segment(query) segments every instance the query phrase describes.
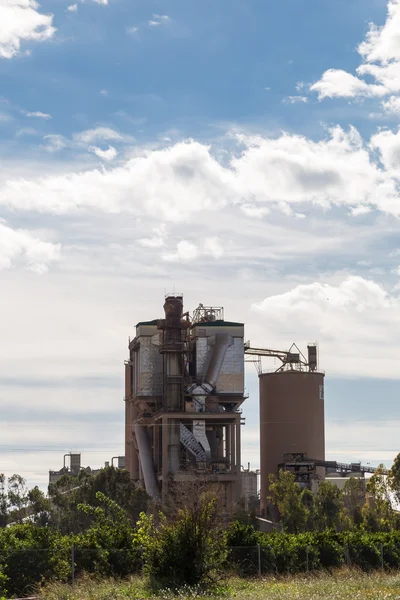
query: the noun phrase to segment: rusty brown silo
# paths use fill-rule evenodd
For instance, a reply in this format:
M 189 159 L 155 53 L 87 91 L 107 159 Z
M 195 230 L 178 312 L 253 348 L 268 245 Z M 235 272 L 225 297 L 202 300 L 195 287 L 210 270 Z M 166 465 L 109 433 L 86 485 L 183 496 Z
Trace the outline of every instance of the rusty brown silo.
M 259 378 L 260 394 L 260 489 L 261 513 L 265 513 L 269 482 L 268 478 L 270 473 L 278 474 L 278 465 L 283 462 L 284 453 L 305 453 L 309 458 L 325 460 L 324 399 L 324 373 L 292 370 L 286 370 L 273 373 L 262 373 Z M 323 469 L 318 469 L 317 473 L 323 478 L 324 474 Z

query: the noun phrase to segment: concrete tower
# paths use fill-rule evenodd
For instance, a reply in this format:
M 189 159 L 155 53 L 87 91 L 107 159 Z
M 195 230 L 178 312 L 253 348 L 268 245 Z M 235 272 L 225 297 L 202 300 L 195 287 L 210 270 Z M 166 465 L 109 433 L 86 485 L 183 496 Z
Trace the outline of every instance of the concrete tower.
M 222 308 L 198 306 L 192 317 L 183 312 L 183 297 L 170 295 L 165 298 L 163 319 L 137 323 L 135 338 L 129 343 L 129 359 L 125 364 L 125 391 L 126 411 L 125 426 L 126 466 L 133 480 L 140 482 L 155 500 L 166 496 L 171 478 L 177 481 L 205 479 L 217 488 L 228 510 L 241 499 L 240 469 L 241 449 L 240 437 L 241 423 L 240 407 L 244 399 L 244 324 L 224 321 Z

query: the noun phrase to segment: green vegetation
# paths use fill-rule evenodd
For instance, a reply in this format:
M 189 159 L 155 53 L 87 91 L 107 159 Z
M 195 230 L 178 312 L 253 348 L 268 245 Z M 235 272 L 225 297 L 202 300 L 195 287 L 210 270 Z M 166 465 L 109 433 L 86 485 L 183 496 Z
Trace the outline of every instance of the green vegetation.
M 217 599 L 254 600 L 398 600 L 400 593 L 400 575 L 396 574 L 376 573 L 369 575 L 353 570 L 342 570 L 330 575 L 326 574 L 278 578 L 269 578 L 257 580 L 229 579 L 225 581 L 224 587 L 208 595 L 209 600 Z M 109 581 L 100 581 L 84 578 L 73 588 L 67 585 L 57 584 L 48 585 L 42 592 L 40 600 L 125 600 L 130 597 L 132 600 L 171 599 L 175 596 L 166 589 L 157 596 L 149 592 L 143 579 L 134 578 L 124 582 Z M 179 600 L 188 600 L 198 597 L 204 597 L 203 593 L 197 593 L 195 589 L 186 588 L 181 590 L 178 596 Z
M 284 531 L 292 533 L 300 533 L 310 531 L 318 531 L 333 530 L 337 532 L 358 529 L 368 532 L 390 531 L 394 529 L 400 529 L 400 514 L 393 509 L 392 494 L 400 499 L 400 466 L 399 475 L 393 476 L 393 468 L 388 478 L 381 473 L 384 466 L 380 466 L 375 473 L 367 481 L 365 491 L 363 487 L 365 482 L 352 478 L 347 481 L 343 490 L 339 489 L 328 480 L 320 483 L 317 493 L 313 495 L 308 489 L 301 489 L 295 482 L 294 475 L 289 472 L 281 471 L 278 476 L 270 474 L 270 505 L 283 526 Z
M 396 460 L 389 477 L 385 478 L 380 469 L 368 480 L 366 494 L 358 480 L 350 480 L 343 491 L 324 481 L 315 495 L 299 487 L 290 473 L 281 472 L 277 477 L 271 476 L 270 504 L 282 524 L 282 532 L 260 533 L 239 512 L 235 521 L 228 524 L 220 512 L 222 504 L 206 483 L 169 483 L 169 496 L 162 506 L 153 506 L 143 490 L 134 487 L 127 472 L 108 467 L 95 476 L 82 472 L 78 478 L 65 476 L 49 488 L 48 498 L 37 488 L 28 490 L 23 479 L 16 474 L 8 479 L 0 475 L 0 596 L 27 595 L 43 589 L 43 598 L 73 600 L 80 589 L 82 598 L 150 597 L 155 593 L 167 598 L 174 593 L 183 598 L 206 593 L 242 597 L 250 593 L 255 598 L 325 598 L 323 594 L 334 593 L 331 598 L 349 598 L 336 588 L 340 579 L 347 593 L 356 598 L 380 598 L 372 593 L 372 583 L 381 585 L 385 598 L 400 597 L 399 579 L 384 572 L 400 568 L 400 519 L 392 504 L 392 497 L 400 499 L 400 459 Z M 321 576 L 315 573 L 333 573 L 342 568 L 357 568 L 365 574 Z M 265 584 L 255 583 L 250 579 L 260 575 L 269 578 Z M 227 577 L 234 575 L 243 578 L 227 584 Z M 279 579 L 289 575 L 297 575 L 299 579 Z M 74 588 L 68 587 L 73 580 L 77 582 Z

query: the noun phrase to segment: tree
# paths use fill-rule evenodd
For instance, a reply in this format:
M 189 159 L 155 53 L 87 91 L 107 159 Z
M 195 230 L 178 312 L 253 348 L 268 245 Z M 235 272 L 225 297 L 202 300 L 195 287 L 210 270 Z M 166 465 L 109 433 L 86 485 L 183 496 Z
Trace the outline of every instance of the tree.
M 7 495 L 8 501 L 9 521 L 22 523 L 27 514 L 26 509 L 28 502 L 28 490 L 26 486 L 26 482 L 24 478 L 17 474 L 15 474 L 8 478 L 8 491 Z
M 32 520 L 36 525 L 43 526 L 47 525 L 51 521 L 52 509 L 50 500 L 46 498 L 43 492 L 36 486 L 28 492 L 28 504 L 27 511 L 30 516 Z
M 344 495 L 344 505 L 346 514 L 351 524 L 357 527 L 361 525 L 363 520 L 362 509 L 365 503 L 365 481 L 366 480 L 352 477 L 345 483 L 343 491 Z
M 125 576 L 139 570 L 141 566 L 140 548 L 136 543 L 132 522 L 124 509 L 111 499 L 102 493 L 97 491 L 96 496 L 97 505 L 93 506 L 85 504 L 78 504 L 78 510 L 88 516 L 91 523 L 87 530 L 75 536 L 74 542 L 75 546 L 75 556 L 82 570 L 99 573 L 104 576 Z
M 278 510 L 283 528 L 290 533 L 299 533 L 307 530 L 312 516 L 312 499 L 309 490 L 302 490 L 296 482 L 294 475 L 288 471 L 280 470 L 278 477 L 273 474 L 269 476 L 271 496 L 268 499 Z
M 363 515 L 363 524 L 366 529 L 370 531 L 389 531 L 394 528 L 396 524 L 396 520 L 392 504 L 390 492 L 391 492 L 387 478 L 383 473 L 384 466 L 380 464 L 375 473 L 371 476 L 367 482 L 367 501 L 362 511 Z
M 323 531 L 326 529 L 334 529 L 337 531 L 342 530 L 344 513 L 344 503 L 343 492 L 335 485 L 328 481 L 322 481 L 319 486 L 318 491 L 315 496 L 314 500 L 315 510 L 315 523 L 318 530 Z
M 2 472 L 0 475 L 0 527 L 5 527 L 8 522 L 8 498 L 6 486 L 6 477 Z
M 214 582 L 214 577 L 221 571 L 226 555 L 226 545 L 224 528 L 218 514 L 218 501 L 216 496 L 211 493 L 203 493 L 193 497 L 190 505 L 179 509 L 173 517 L 167 517 L 165 513 L 161 512 L 151 515 L 142 514 L 138 524 L 137 537 L 138 544 L 143 548 L 144 569 L 152 589 L 158 590 L 168 588 L 176 590 L 184 586 L 208 586 Z
M 136 487 L 130 478 L 128 471 L 117 469 L 113 467 L 106 467 L 95 475 L 82 470 L 77 478 L 65 473 L 56 483 L 49 485 L 49 496 L 55 509 L 53 517 L 53 525 L 60 529 L 63 533 L 78 533 L 85 530 L 91 523 L 88 513 L 78 511 L 77 506 L 83 504 L 100 507 L 101 503 L 97 494 L 98 492 L 111 499 L 126 512 L 132 523 L 136 523 L 141 512 L 146 510 L 149 502 L 149 498 L 145 491 Z
M 396 457 L 392 466 L 389 472 L 388 481 L 389 486 L 395 497 L 398 503 L 400 503 L 400 452 Z

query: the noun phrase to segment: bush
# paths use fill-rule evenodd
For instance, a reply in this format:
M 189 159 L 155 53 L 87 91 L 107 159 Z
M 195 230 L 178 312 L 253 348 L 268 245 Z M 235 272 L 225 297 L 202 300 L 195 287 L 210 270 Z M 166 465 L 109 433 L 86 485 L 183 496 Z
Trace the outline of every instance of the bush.
M 252 526 L 245 526 L 238 523 L 232 523 L 229 528 L 227 534 L 228 545 L 235 547 L 229 549 L 228 565 L 242 575 L 252 575 L 257 573 L 258 569 L 257 542 L 261 544 L 262 573 L 295 573 L 307 571 L 307 546 L 308 548 L 308 570 L 330 569 L 342 566 L 346 561 L 347 556 L 351 565 L 356 566 L 365 571 L 369 571 L 382 567 L 382 557 L 384 566 L 390 568 L 400 568 L 400 531 L 389 532 L 369 533 L 361 530 L 339 534 L 332 530 L 327 530 L 321 533 L 311 532 L 301 534 L 277 533 L 257 533 Z
M 112 500 L 100 492 L 96 492 L 96 499 L 102 506 L 79 505 L 80 510 L 92 518 L 91 526 L 83 533 L 76 535 L 73 539 L 75 550 L 75 557 L 76 573 L 86 572 L 97 573 L 103 576 L 121 577 L 135 573 L 141 568 L 141 552 L 136 543 L 137 539 L 132 528 L 130 520 L 124 511 Z
M 196 587 L 201 586 L 205 587 L 213 583 L 215 574 L 222 569 L 226 555 L 226 547 L 225 536 L 217 524 L 216 498 L 203 496 L 197 504 L 191 509 L 187 507 L 180 509 L 174 522 L 168 521 L 165 515 L 159 514 L 157 524 L 154 516 L 141 515 L 137 537 L 139 544 L 143 547 L 144 570 L 148 577 L 151 588 L 157 590 L 168 588 L 176 590 L 185 586 Z
M 44 527 L 39 527 L 32 524 L 23 524 L 0 530 L 0 583 L 3 579 L 3 586 L 7 588 L 8 594 L 25 594 L 31 591 L 44 580 L 50 580 L 57 579 L 65 582 L 70 572 L 70 555 L 66 540 L 57 531 Z

